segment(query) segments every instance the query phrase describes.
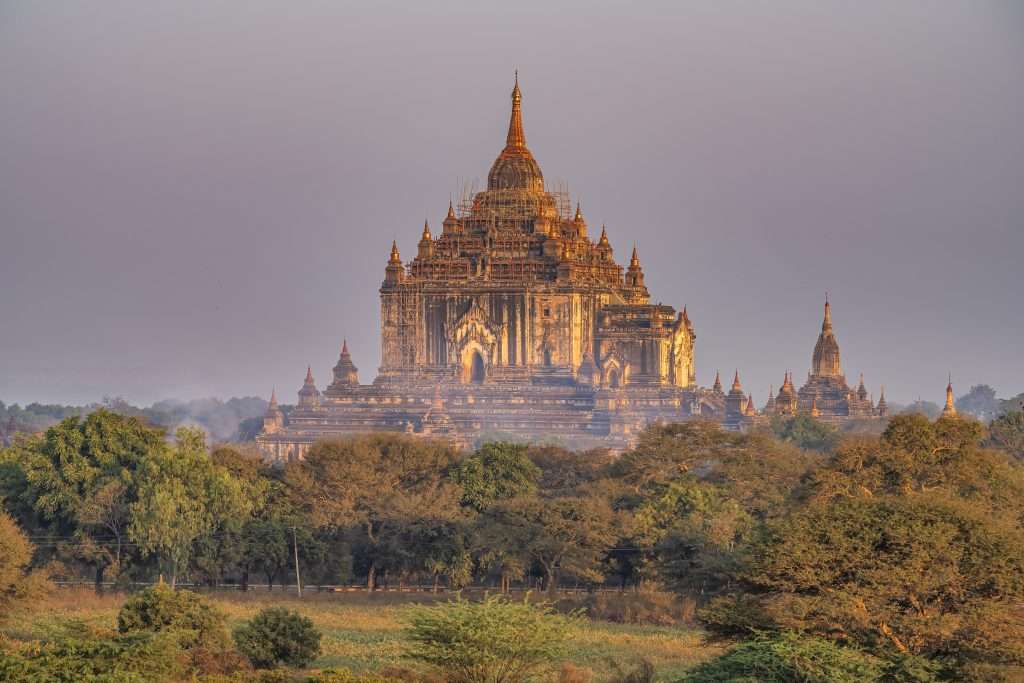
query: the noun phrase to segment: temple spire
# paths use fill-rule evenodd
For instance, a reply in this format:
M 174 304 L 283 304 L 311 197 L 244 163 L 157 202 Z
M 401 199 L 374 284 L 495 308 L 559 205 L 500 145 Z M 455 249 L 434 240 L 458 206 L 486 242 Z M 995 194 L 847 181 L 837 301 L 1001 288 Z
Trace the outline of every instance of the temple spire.
M 722 393 L 722 387 L 720 379 L 720 373 L 716 370 L 715 380 L 714 381 L 712 390 L 717 393 Z
M 630 268 L 638 268 L 640 264 L 639 263 L 637 249 L 636 245 L 634 242 L 630 263 Z
M 832 325 L 830 309 L 830 305 L 827 292 L 825 296 L 824 317 L 822 327 L 822 331 L 824 332 L 828 331 L 829 333 L 832 329 Z
M 954 395 L 951 379 L 951 373 L 950 373 L 946 391 L 946 396 L 945 405 L 942 411 L 942 417 L 956 417 L 957 411 L 955 406 Z
M 311 366 L 307 366 L 307 373 L 305 378 L 304 383 L 308 385 L 314 384 L 314 379 L 311 372 Z
M 456 217 L 454 210 L 453 205 L 452 199 L 450 198 L 447 216 L 446 215 L 446 219 L 455 219 Z
M 523 129 L 521 106 L 522 95 L 518 85 L 518 73 L 516 70 L 515 83 L 511 96 L 512 100 L 512 109 L 507 137 L 507 147 L 519 148 L 527 146 Z
M 734 375 L 734 380 L 732 386 L 732 391 L 742 391 L 742 386 L 738 374 L 738 368 Z
M 428 222 L 425 218 L 422 236 L 420 237 L 424 240 L 431 240 L 431 235 Z
M 393 239 L 390 255 L 390 261 L 393 263 L 401 263 L 401 260 L 398 248 L 397 247 L 397 241 Z

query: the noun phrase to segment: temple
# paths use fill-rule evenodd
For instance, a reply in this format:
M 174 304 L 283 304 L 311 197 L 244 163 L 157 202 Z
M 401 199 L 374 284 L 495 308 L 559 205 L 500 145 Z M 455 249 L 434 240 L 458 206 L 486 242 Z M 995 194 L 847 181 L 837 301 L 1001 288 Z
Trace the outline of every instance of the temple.
M 331 435 L 370 431 L 396 431 L 466 440 L 483 433 L 533 439 L 553 437 L 575 445 L 627 446 L 647 422 L 703 415 L 723 419 L 727 400 L 720 390 L 699 389 L 694 378 L 695 331 L 686 310 L 652 303 L 636 246 L 625 269 L 617 262 L 605 227 L 594 241 L 579 203 L 573 211 L 566 192 L 547 187 L 540 166 L 526 144 L 520 87 L 516 78 L 506 142 L 489 170 L 486 188 L 450 204 L 437 235 L 424 223 L 415 257 L 406 264 L 393 242 L 381 286 L 381 366 L 372 384 L 361 384 L 345 344 L 329 385 L 320 393 L 309 370 L 295 406 L 284 425 L 275 399 L 257 441 L 272 460 L 300 459 L 315 440 Z
M 853 389 L 848 385 L 842 368 L 839 345 L 833 330 L 830 304 L 826 296 L 822 327 L 813 351 L 811 367 L 804 385 L 797 391 L 794 386 L 790 372 L 785 373 L 783 383 L 777 395 L 769 398 L 764 410 L 764 415 L 788 416 L 805 413 L 819 419 L 833 422 L 852 419 L 867 419 L 885 417 L 888 412 L 883 389 L 877 407 L 870 396 L 861 373 L 857 388 Z

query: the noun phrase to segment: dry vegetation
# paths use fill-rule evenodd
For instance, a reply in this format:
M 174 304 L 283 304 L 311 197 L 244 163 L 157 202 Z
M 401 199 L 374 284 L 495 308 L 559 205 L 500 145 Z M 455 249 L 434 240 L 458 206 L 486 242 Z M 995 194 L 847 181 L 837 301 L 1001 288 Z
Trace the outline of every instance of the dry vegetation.
M 403 630 L 412 600 L 433 597 L 383 593 L 375 595 L 355 594 L 309 594 L 300 600 L 293 595 L 258 593 L 215 592 L 206 594 L 228 617 L 229 627 L 233 627 L 253 617 L 259 610 L 271 606 L 284 605 L 310 618 L 323 633 L 322 654 L 312 667 L 318 669 L 342 667 L 357 671 L 376 671 L 389 667 L 414 668 L 403 656 L 407 644 Z M 608 680 L 602 673 L 615 671 L 612 662 L 627 667 L 646 659 L 654 666 L 658 680 L 674 680 L 686 670 L 720 653 L 723 648 L 705 643 L 702 632 L 692 628 L 622 624 L 588 620 L 573 628 L 570 636 L 571 665 L 594 671 L 593 683 Z M 63 589 L 55 592 L 35 607 L 7 624 L 5 631 L 14 640 L 42 639 L 60 630 L 70 621 L 104 629 L 112 628 L 125 595 L 115 593 L 99 596 L 89 589 Z

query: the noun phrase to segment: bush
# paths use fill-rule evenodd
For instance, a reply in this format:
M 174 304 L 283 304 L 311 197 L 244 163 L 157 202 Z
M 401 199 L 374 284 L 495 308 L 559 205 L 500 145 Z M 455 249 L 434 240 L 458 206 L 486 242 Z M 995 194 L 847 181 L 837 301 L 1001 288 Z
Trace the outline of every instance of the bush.
M 269 608 L 263 610 L 252 620 L 235 631 L 234 636 L 237 647 L 257 668 L 271 668 L 282 665 L 298 668 L 305 667 L 319 656 L 321 635 L 314 626 L 311 620 L 297 613 L 284 608 Z
M 61 637 L 46 643 L 30 643 L 11 653 L 0 652 L 0 680 L 10 683 L 124 683 L 158 682 L 179 680 L 186 669 L 187 657 L 170 634 L 138 634 L 107 637 Z
M 641 591 L 639 592 L 597 592 L 589 594 L 580 600 L 571 598 L 566 598 L 558 601 L 555 606 L 560 611 L 567 611 L 565 607 L 578 607 L 583 609 L 590 619 L 627 624 L 648 624 L 670 626 L 685 624 L 693 624 L 695 603 L 692 598 L 679 596 L 672 593 L 656 591 Z
M 464 600 L 414 608 L 407 633 L 413 644 L 409 656 L 436 666 L 445 672 L 450 683 L 520 683 L 551 669 L 555 661 L 565 654 L 565 642 L 569 628 L 576 616 L 565 617 L 554 614 L 550 605 L 508 601 L 496 595 L 475 603 Z
M 843 647 L 825 639 L 788 632 L 768 636 L 763 635 L 742 643 L 723 655 L 699 666 L 678 683 L 790 683 L 797 681 L 804 683 L 867 683 L 885 680 L 911 680 L 903 677 L 888 677 L 894 671 L 887 661 L 855 649 Z M 917 678 L 918 681 L 927 681 L 931 678 Z
M 187 649 L 199 646 L 215 649 L 226 646 L 225 616 L 210 605 L 202 596 L 190 591 L 174 590 L 162 583 L 137 593 L 126 600 L 118 614 L 118 631 L 123 634 L 138 632 L 172 632 L 176 634 L 182 647 Z
M 332 669 L 322 671 L 307 679 L 305 683 L 402 683 L 406 681 L 414 681 L 418 683 L 424 679 L 417 676 L 413 678 L 407 678 L 393 677 L 386 672 L 374 673 L 355 673 L 347 669 Z

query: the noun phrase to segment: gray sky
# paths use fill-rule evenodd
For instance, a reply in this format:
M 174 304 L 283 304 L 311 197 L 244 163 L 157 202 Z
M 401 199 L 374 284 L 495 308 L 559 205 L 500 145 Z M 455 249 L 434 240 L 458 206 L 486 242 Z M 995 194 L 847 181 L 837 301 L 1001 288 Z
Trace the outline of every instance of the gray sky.
M 1024 390 L 1022 289 L 1024 278 L 1024 4 L 1017 2 L 887 2 L 515 3 L 155 2 L 52 3 L 3 0 L 0 11 L 0 400 L 82 402 L 119 394 L 132 401 L 279 392 L 292 401 L 309 362 L 322 387 L 345 335 L 366 383 L 379 362 L 378 291 L 392 238 L 410 259 L 425 216 L 438 228 L 451 193 L 485 174 L 504 141 L 513 68 L 520 69 L 526 137 L 548 180 L 565 179 L 595 231 L 604 221 L 621 263 L 636 239 L 653 300 L 688 307 L 697 332 L 698 381 L 736 368 L 760 405 L 788 368 L 802 381 L 819 328 L 824 291 L 829 290 L 847 377 L 863 371 L 873 393 L 884 382 L 890 400 L 941 399 L 949 370 L 960 393 L 973 383 L 990 383 L 1004 397 Z

